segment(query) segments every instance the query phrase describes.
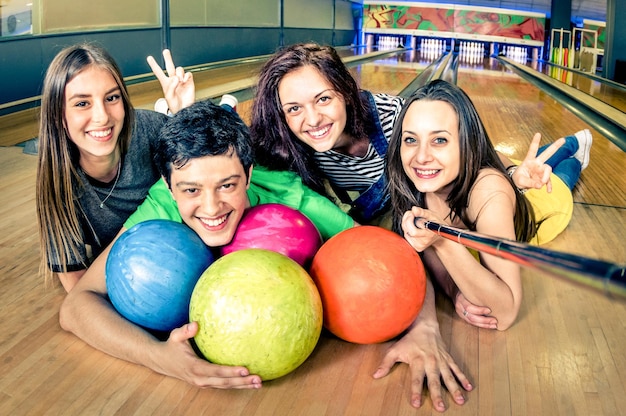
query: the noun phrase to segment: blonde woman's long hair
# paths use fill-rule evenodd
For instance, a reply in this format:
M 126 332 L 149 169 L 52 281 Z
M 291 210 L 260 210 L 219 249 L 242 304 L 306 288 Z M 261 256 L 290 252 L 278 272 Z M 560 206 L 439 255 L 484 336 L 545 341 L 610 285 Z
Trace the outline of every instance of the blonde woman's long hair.
M 53 275 L 50 265 L 57 259 L 61 266 L 62 272 L 68 272 L 68 263 L 72 257 L 80 258 L 79 249 L 85 242 L 81 230 L 77 204 L 77 194 L 82 184 L 77 172 L 80 155 L 77 147 L 70 139 L 65 122 L 65 87 L 77 75 L 89 67 L 97 67 L 109 71 L 119 86 L 125 111 L 124 123 L 118 142 L 122 156 L 127 151 L 134 119 L 134 113 L 120 69 L 110 55 L 102 48 L 93 44 L 84 43 L 68 47 L 59 52 L 49 66 L 44 81 L 41 102 L 36 193 L 36 200 L 41 254 L 40 271 L 47 285 L 51 282 Z M 87 268 L 87 260 L 82 263 Z

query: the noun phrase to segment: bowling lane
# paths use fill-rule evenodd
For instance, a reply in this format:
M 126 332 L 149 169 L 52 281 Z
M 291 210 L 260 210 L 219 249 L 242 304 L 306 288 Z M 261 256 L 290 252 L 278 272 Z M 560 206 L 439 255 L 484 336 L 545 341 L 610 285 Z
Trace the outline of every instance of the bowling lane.
M 626 154 L 611 142 L 572 113 L 547 94 L 496 62 L 485 62 L 489 69 L 466 71 L 459 70 L 458 85 L 468 93 L 474 102 L 497 149 L 506 155 L 519 159 L 523 158 L 534 133 L 539 131 L 542 135 L 542 144 L 586 128 L 590 129 L 594 138 L 591 154 L 591 162 L 587 169 L 582 173 L 580 182 L 574 191 L 574 202 L 621 207 L 626 207 L 626 180 L 623 174 L 623 168 L 626 164 Z
M 542 73 L 560 81 L 605 103 L 623 112 L 626 112 L 626 86 L 609 81 L 603 80 L 598 77 L 583 73 L 579 71 L 566 69 L 543 63 L 535 63 L 534 68 Z
M 528 59 L 530 56 L 525 50 L 522 52 L 505 53 L 506 57 L 513 60 L 519 64 L 524 65 L 572 87 L 623 112 L 626 112 L 626 86 L 602 78 L 596 75 L 591 74 L 556 66 L 544 61 L 540 61 Z M 469 48 L 462 43 L 459 52 L 459 66 L 465 68 L 481 68 L 486 60 L 484 47 L 473 48 Z
M 542 134 L 542 144 L 551 142 L 561 137 L 586 128 L 590 129 L 594 138 L 591 154 L 591 163 L 581 176 L 581 180 L 574 191 L 574 201 L 582 203 L 618 207 L 626 207 L 626 179 L 623 174 L 623 167 L 626 163 L 626 153 L 537 87 L 525 80 L 493 58 L 459 58 L 457 82 L 472 98 L 497 149 L 508 156 L 522 160 L 536 131 Z M 361 65 L 357 72 L 357 78 L 363 89 L 398 94 L 406 85 L 406 68 L 415 68 L 414 77 L 433 60 L 421 58 L 418 52 L 408 51 L 405 56 L 414 55 L 409 59 L 383 60 Z
M 357 81 L 358 85 L 363 89 L 368 90 L 374 93 L 386 93 L 394 95 L 398 94 L 405 88 L 423 71 L 435 60 L 435 56 L 424 57 L 417 51 L 413 50 L 409 50 L 391 56 L 387 56 L 350 68 L 350 71 Z

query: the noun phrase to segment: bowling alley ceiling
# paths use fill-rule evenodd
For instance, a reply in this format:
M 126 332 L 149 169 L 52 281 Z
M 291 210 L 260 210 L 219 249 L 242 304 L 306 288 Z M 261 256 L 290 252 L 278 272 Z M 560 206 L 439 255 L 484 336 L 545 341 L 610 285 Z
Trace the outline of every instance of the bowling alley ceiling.
M 548 17 L 551 13 L 551 3 L 559 0 L 453 0 L 447 1 L 425 0 L 417 0 L 418 2 L 435 3 L 446 3 L 453 4 L 500 8 L 545 13 Z M 606 21 L 607 0 L 571 0 L 572 8 L 572 21 L 578 23 L 582 23 L 582 19 L 589 19 L 602 21 Z M 402 1 L 410 1 L 414 2 L 416 0 L 399 0 Z M 613 0 L 616 1 L 625 1 L 623 0 Z

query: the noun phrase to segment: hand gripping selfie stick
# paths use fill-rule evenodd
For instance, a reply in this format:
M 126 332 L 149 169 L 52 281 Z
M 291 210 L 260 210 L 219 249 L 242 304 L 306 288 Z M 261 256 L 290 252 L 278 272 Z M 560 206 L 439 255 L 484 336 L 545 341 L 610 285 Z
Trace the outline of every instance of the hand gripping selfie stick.
M 416 227 L 430 230 L 443 237 L 473 249 L 505 259 L 512 261 L 526 267 L 533 268 L 600 291 L 609 297 L 619 297 L 626 300 L 626 265 L 621 265 L 609 262 L 547 249 L 507 239 L 494 237 L 433 222 L 420 217 L 415 217 L 414 223 Z

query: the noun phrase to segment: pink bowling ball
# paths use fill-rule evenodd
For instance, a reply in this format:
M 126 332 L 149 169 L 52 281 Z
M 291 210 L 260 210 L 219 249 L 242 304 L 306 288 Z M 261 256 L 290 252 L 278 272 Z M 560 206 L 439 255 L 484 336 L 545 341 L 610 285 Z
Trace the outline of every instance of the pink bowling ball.
M 285 255 L 304 267 L 308 267 L 323 242 L 321 236 L 314 224 L 304 214 L 297 210 L 281 204 L 272 203 L 258 205 L 250 208 L 245 212 L 231 242 L 221 248 L 221 255 L 244 249 L 257 248 L 271 250 Z

